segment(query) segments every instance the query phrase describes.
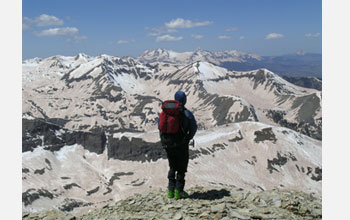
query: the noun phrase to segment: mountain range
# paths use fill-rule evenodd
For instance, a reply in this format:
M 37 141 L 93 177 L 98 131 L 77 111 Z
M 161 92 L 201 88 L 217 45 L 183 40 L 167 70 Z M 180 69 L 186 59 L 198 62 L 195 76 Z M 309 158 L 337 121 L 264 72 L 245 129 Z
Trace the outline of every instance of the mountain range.
M 322 92 L 314 89 L 300 87 L 290 83 L 269 69 L 263 68 L 246 71 L 229 70 L 221 66 L 221 61 L 233 61 L 232 55 L 237 57 L 236 62 L 263 59 L 252 54 L 229 52 L 225 55 L 215 55 L 222 60 L 217 64 L 205 51 L 197 51 L 191 54 L 168 53 L 166 60 L 162 55 L 165 51 L 146 51 L 137 59 L 126 57 L 122 58 L 106 55 L 94 57 L 83 54 L 72 56 L 55 56 L 43 59 L 37 58 L 23 61 L 22 68 L 22 201 L 24 211 L 35 212 L 53 208 L 74 207 L 67 211 L 83 212 L 94 207 L 100 207 L 111 201 L 122 199 L 137 192 L 143 192 L 153 188 L 166 188 L 167 160 L 159 140 L 157 125 L 162 101 L 172 99 L 175 92 L 182 89 L 188 96 L 186 107 L 194 113 L 199 129 L 195 137 L 195 146 L 190 149 L 190 163 L 186 185 L 220 186 L 239 187 L 254 191 L 285 188 L 301 190 L 321 197 L 322 169 L 321 157 L 322 121 Z M 167 58 L 177 57 L 174 62 Z
M 176 51 L 158 48 L 154 50 L 147 50 L 137 58 L 141 62 L 147 63 L 158 62 L 162 62 L 174 64 L 189 64 L 196 61 L 202 61 L 211 63 L 229 69 L 227 70 L 242 71 L 248 71 L 262 68 L 266 68 L 275 73 L 281 76 L 296 77 L 311 77 L 322 78 L 322 55 L 312 53 L 298 52 L 294 54 L 290 54 L 277 56 L 262 56 L 251 53 L 242 52 L 235 50 L 217 52 L 213 52 L 201 49 L 190 52 L 174 52 Z

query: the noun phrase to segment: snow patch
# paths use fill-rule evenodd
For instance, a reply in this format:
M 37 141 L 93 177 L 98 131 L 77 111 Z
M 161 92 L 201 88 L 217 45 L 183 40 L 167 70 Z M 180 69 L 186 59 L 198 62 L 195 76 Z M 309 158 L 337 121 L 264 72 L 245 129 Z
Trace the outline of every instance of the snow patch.
M 88 72 L 89 71 L 96 67 L 97 64 L 98 66 L 99 60 L 97 60 L 90 62 L 81 64 L 81 65 L 70 73 L 70 79 L 74 78 L 78 78 L 82 76 Z
M 225 74 L 223 71 L 216 67 L 211 64 L 204 62 L 199 62 L 199 66 L 198 69 L 200 73 L 200 78 L 201 80 L 214 79 L 219 77 L 223 77 Z
M 239 130 L 234 130 L 236 131 L 228 132 L 218 132 L 212 135 L 208 136 L 201 136 L 195 139 L 195 142 L 199 144 L 208 142 L 221 138 L 225 136 L 228 136 L 234 134 L 238 134 Z
M 35 118 L 28 114 L 24 114 L 22 117 L 22 119 L 34 120 Z
M 27 151 L 22 153 L 22 158 L 26 160 L 30 160 L 34 158 L 37 158 L 44 154 L 48 152 L 49 151 L 45 150 L 43 146 L 39 146 L 35 148 L 34 149 L 31 153 L 31 151 Z
M 126 92 L 130 94 L 141 93 L 144 91 L 144 85 L 140 83 L 140 80 L 138 80 L 129 74 L 125 74 L 124 73 L 116 75 L 114 74 L 110 74 L 110 75 L 112 78 L 111 82 L 115 84 L 113 85 L 120 87 Z
M 65 162 L 68 158 L 66 157 L 71 153 L 76 151 L 80 145 L 76 144 L 68 146 L 66 146 L 62 147 L 59 151 L 55 152 L 54 153 L 57 159 L 63 162 L 64 160 Z

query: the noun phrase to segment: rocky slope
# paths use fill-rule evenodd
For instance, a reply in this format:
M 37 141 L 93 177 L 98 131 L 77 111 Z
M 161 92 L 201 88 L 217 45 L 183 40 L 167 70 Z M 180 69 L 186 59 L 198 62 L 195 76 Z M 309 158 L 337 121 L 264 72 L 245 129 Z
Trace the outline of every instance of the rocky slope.
M 106 135 L 100 131 L 89 132 L 73 131 L 35 119 L 25 121 L 23 128 L 22 181 L 22 191 L 23 211 L 38 212 L 54 207 L 75 213 L 82 213 L 92 206 L 100 207 L 112 201 L 118 200 L 137 193 L 148 191 L 153 188 L 166 188 L 167 182 L 166 173 L 168 168 L 165 152 L 160 145 L 157 131 L 146 133 L 117 133 L 113 135 Z M 195 138 L 195 146 L 190 149 L 190 159 L 186 187 L 201 186 L 233 186 L 253 191 L 277 189 L 295 189 L 321 196 L 322 182 L 321 142 L 286 128 L 275 127 L 255 122 L 240 122 L 216 127 L 211 129 L 199 131 Z M 37 147 L 31 148 L 34 141 Z
M 75 57 L 53 57 L 42 60 L 26 61 L 23 65 L 23 115 L 38 118 L 57 118 L 66 122 L 64 127 L 86 131 L 102 127 L 110 132 L 127 131 L 146 131 L 155 127 L 162 100 L 173 99 L 172 95 L 178 90 L 183 90 L 189 95 L 187 107 L 191 110 L 196 112 L 196 117 L 200 128 L 209 128 L 226 123 L 245 121 L 259 121 L 273 125 L 278 124 L 292 129 L 317 139 L 322 139 L 322 127 L 321 92 L 315 90 L 298 87 L 289 83 L 270 71 L 263 69 L 247 72 L 233 72 L 206 62 L 196 62 L 185 66 L 167 65 L 159 64 L 155 66 L 142 64 L 130 58 L 124 59 L 103 55 L 93 58 L 80 54 Z
M 190 197 L 186 199 L 176 200 L 167 198 L 164 190 L 155 190 L 141 194 L 137 194 L 115 203 L 110 203 L 99 209 L 93 209 L 83 215 L 77 216 L 57 210 L 51 210 L 37 214 L 23 213 L 23 219 L 72 219 L 80 220 L 105 219 L 174 219 L 180 220 L 203 219 L 220 219 L 224 220 L 233 219 L 322 219 L 322 208 L 321 199 L 309 194 L 298 191 L 288 190 L 274 190 L 255 192 L 251 192 L 238 188 L 202 187 L 197 186 L 188 190 Z
M 318 78 L 314 77 L 293 77 L 283 76 L 283 78 L 289 82 L 290 82 L 296 85 L 307 88 L 311 88 L 316 89 L 320 91 L 322 91 L 322 80 Z

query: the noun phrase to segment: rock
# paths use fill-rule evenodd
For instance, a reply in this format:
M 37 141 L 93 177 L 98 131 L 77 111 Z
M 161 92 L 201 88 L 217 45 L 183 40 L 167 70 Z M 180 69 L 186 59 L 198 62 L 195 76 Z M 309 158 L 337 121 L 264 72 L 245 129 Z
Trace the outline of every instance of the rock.
M 164 219 L 171 219 L 169 218 L 173 215 L 170 213 L 165 213 L 167 214 L 163 214 L 162 217 Z
M 272 202 L 273 202 L 273 206 L 277 207 L 281 207 L 282 203 L 280 199 L 278 198 L 274 198 Z
M 183 219 L 186 220 L 196 220 L 196 218 L 188 216 L 187 216 Z
M 172 208 L 173 208 L 175 207 L 171 204 L 169 204 L 167 205 L 163 207 L 162 206 L 162 210 L 166 210 L 167 211 Z
M 250 218 L 246 216 L 241 214 L 238 212 L 234 210 L 230 210 L 229 215 L 234 218 L 243 219 L 250 219 Z
M 179 203 L 180 204 L 176 204 L 175 206 L 172 206 L 177 209 L 179 209 L 183 207 L 183 205 Z
M 131 205 L 135 203 L 135 200 L 132 200 L 127 204 Z
M 174 217 L 173 218 L 174 220 L 178 220 L 182 219 L 182 214 L 180 213 L 176 213 Z
M 211 207 L 211 212 L 215 212 L 213 213 L 220 212 L 224 212 L 225 208 L 226 208 L 226 204 L 225 203 L 222 203 L 215 205 Z
M 135 195 L 120 201 L 106 205 L 99 209 L 92 210 L 80 216 L 74 216 L 59 210 L 51 210 L 40 213 L 32 213 L 24 212 L 21 218 L 25 220 L 32 219 L 43 219 L 47 220 L 54 219 L 73 219 L 77 220 L 116 219 L 116 220 L 123 219 L 152 219 L 156 220 L 161 219 L 187 220 L 202 219 L 226 220 L 231 219 L 322 219 L 322 206 L 321 199 L 302 192 L 291 190 L 275 190 L 255 192 L 239 191 L 230 190 L 232 192 L 229 196 L 206 199 L 205 198 L 197 199 L 190 198 L 180 200 L 168 199 L 162 190 L 157 190 L 143 194 Z M 196 187 L 187 191 L 202 193 L 202 194 L 212 190 L 205 187 Z
M 208 217 L 210 213 L 207 211 L 205 212 L 204 212 L 198 216 L 200 217 L 198 218 L 207 217 Z

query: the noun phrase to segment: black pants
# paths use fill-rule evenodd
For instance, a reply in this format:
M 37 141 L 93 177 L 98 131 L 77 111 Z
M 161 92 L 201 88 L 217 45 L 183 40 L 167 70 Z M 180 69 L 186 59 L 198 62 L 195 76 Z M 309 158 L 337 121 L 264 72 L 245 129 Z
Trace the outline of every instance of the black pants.
M 171 190 L 178 189 L 181 193 L 184 189 L 185 183 L 185 174 L 187 171 L 188 164 L 189 158 L 189 149 L 188 144 L 172 149 L 166 149 L 170 170 L 169 168 L 168 177 L 169 182 L 168 187 L 168 189 Z

